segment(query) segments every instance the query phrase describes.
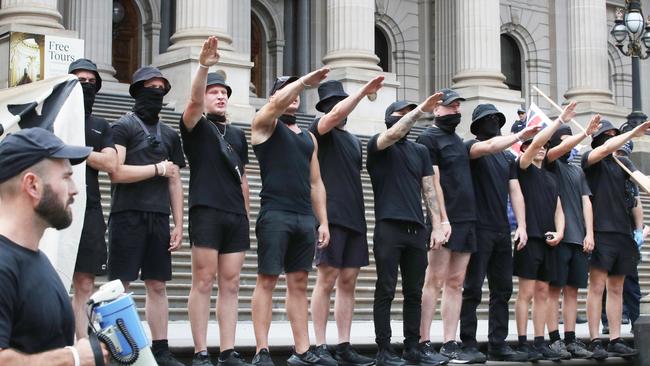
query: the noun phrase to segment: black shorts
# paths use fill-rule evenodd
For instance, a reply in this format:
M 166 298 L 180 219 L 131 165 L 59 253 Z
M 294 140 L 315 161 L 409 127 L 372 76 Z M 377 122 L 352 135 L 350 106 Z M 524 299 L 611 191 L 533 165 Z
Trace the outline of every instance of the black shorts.
M 545 240 L 537 238 L 528 238 L 527 243 L 522 250 L 515 250 L 513 260 L 513 275 L 526 279 L 548 282 L 555 280 L 554 271 L 554 257 L 553 248 L 546 243 Z
M 461 252 L 472 253 L 477 251 L 477 243 L 475 222 L 460 222 L 451 224 L 451 235 L 448 242 L 444 246 L 453 252 Z
M 588 282 L 588 273 L 589 269 L 588 258 L 588 254 L 583 251 L 583 246 L 578 244 L 561 242 L 553 251 L 555 258 L 556 271 L 555 279 L 549 283 L 551 286 L 561 288 L 567 285 L 576 288 L 587 288 Z
M 189 210 L 189 232 L 190 244 L 195 246 L 215 249 L 221 254 L 233 253 L 245 251 L 250 248 L 249 225 L 248 219 L 245 215 L 232 213 L 205 206 L 195 206 Z
M 317 266 L 323 264 L 336 268 L 359 268 L 369 265 L 369 256 L 367 238 L 366 233 L 362 233 L 337 225 L 329 224 L 330 238 L 329 245 L 323 249 L 316 249 L 316 253 L 314 263 Z
M 256 228 L 258 264 L 258 273 L 269 275 L 280 275 L 283 271 L 287 273 L 311 270 L 316 243 L 316 219 L 311 215 L 305 215 L 284 211 L 277 211 L 270 210 L 261 212 L 257 219 Z
M 108 273 L 109 280 L 119 279 L 123 281 L 133 281 L 137 279 L 140 272 L 140 280 L 152 280 L 167 281 L 171 280 L 171 251 L 169 253 L 170 237 L 169 214 L 135 211 L 125 211 L 111 214 L 109 220 L 109 250 Z
M 81 234 L 74 271 L 76 272 L 93 274 L 99 276 L 106 274 L 107 268 L 107 247 L 105 238 L 106 230 L 106 226 L 101 208 L 89 208 L 85 211 L 84 222 Z
M 636 269 L 639 253 L 631 234 L 629 235 L 619 233 L 601 232 L 595 232 L 594 238 L 595 246 L 591 255 L 590 266 L 592 266 L 607 271 L 609 275 L 626 275 L 633 274 Z

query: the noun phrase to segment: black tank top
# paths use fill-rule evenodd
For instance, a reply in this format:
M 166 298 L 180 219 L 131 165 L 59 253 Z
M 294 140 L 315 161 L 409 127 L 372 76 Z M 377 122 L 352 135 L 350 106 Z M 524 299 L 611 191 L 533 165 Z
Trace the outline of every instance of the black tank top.
M 260 144 L 252 146 L 260 165 L 262 183 L 261 198 L 261 212 L 269 210 L 279 210 L 292 212 L 305 215 L 312 215 L 310 173 L 310 164 L 314 148 L 312 139 L 308 131 L 301 128 L 301 132 L 297 134 L 291 130 L 282 122 L 278 120 L 275 130 L 268 140 Z

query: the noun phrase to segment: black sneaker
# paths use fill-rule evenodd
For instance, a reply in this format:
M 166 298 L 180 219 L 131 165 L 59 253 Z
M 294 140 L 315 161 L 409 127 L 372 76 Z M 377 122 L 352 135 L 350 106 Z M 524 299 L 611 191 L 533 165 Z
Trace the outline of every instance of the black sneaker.
M 408 365 L 434 366 L 447 364 L 448 360 L 447 358 L 438 354 L 428 354 L 424 352 L 422 348 L 418 346 L 410 349 L 405 349 L 401 357 L 405 360 L 407 366 Z
M 590 343 L 589 347 L 589 351 L 593 352 L 590 358 L 596 360 L 603 360 L 608 358 L 608 353 L 603 346 L 601 341 L 599 340 L 595 340 Z
M 567 349 L 565 344 L 561 339 L 559 340 L 555 340 L 557 341 L 551 343 L 548 347 L 560 355 L 562 360 L 567 360 L 571 359 L 572 355 Z
M 322 345 L 314 347 L 312 351 L 313 354 L 320 358 L 319 364 L 326 366 L 337 366 L 338 364 L 336 360 L 332 356 L 326 344 L 322 344 Z
M 211 361 L 209 354 L 205 351 L 201 352 L 195 353 L 192 359 L 192 366 L 214 366 L 214 365 Z
M 539 352 L 527 342 L 526 343 L 520 344 L 518 348 L 518 351 L 526 354 L 529 362 L 535 362 L 543 359 L 543 355 Z
M 484 363 L 488 360 L 487 359 L 486 355 L 479 351 L 477 347 L 470 346 L 466 347 L 465 346 L 461 349 L 470 360 L 469 363 L 471 364 Z
M 628 315 L 624 313 L 622 314 L 621 323 L 622 325 L 626 325 L 630 324 L 630 319 Z
M 371 366 L 375 364 L 375 359 L 361 355 L 348 343 L 343 343 L 338 345 L 335 350 L 334 358 L 338 363 L 339 366 Z
M 400 357 L 396 354 L 392 347 L 386 348 L 380 348 L 377 354 L 376 359 L 376 366 L 405 366 L 405 361 Z
M 302 354 L 299 354 L 294 351 L 290 357 L 287 361 L 288 366 L 331 366 L 322 362 L 324 361 L 318 356 L 309 350 Z
M 586 359 L 591 358 L 592 354 L 581 341 L 577 340 L 566 344 L 566 350 L 572 354 L 572 358 L 581 359 Z
M 221 366 L 251 366 L 251 364 L 247 363 L 243 360 L 241 355 L 237 352 L 233 351 L 229 353 L 227 357 L 223 358 L 222 357 L 223 353 L 219 355 L 218 361 L 218 365 Z
M 173 357 L 173 356 L 169 350 L 170 349 L 165 349 L 154 354 L 154 356 L 156 363 L 160 366 L 185 366 L 185 365 Z
M 588 322 L 588 320 L 586 316 L 579 314 L 576 317 L 576 324 L 584 324 Z
M 420 352 L 423 359 L 427 361 L 428 364 L 439 365 L 444 365 L 449 362 L 449 358 L 437 352 L 436 351 L 433 345 L 430 341 L 426 341 L 428 342 L 423 342 L 419 344 Z
M 449 359 L 449 363 L 458 364 L 465 364 L 470 363 L 471 357 L 464 352 L 461 347 L 459 343 L 455 341 L 450 341 L 443 344 L 440 350 L 441 354 Z
M 509 345 L 503 345 L 498 347 L 489 347 L 488 352 L 488 359 L 492 361 L 497 361 L 520 362 L 525 362 L 529 360 L 528 353 L 513 350 Z
M 258 366 L 275 366 L 270 355 L 270 353 L 268 349 L 267 348 L 263 348 L 255 355 L 252 361 L 252 364 Z
M 609 334 L 609 328 L 608 324 L 603 324 L 602 333 L 602 334 L 607 335 Z
M 543 358 L 543 359 L 553 361 L 558 361 L 562 360 L 562 355 L 559 353 L 550 348 L 549 345 L 544 342 L 540 345 L 534 345 L 535 350 L 541 354 L 542 354 Z
M 607 350 L 610 356 L 615 356 L 627 358 L 628 357 L 635 357 L 638 353 L 637 349 L 632 348 L 625 344 L 623 340 L 620 340 L 615 343 L 610 342 L 608 345 Z

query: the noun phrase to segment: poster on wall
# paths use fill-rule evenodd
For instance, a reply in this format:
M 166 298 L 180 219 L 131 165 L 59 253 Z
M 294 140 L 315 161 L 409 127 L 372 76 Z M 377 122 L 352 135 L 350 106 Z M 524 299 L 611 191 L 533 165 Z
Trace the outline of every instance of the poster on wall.
M 79 39 L 20 32 L 11 32 L 10 36 L 9 69 L 9 87 L 25 84 L 44 79 L 67 74 L 68 65 L 78 58 L 82 58 L 84 54 L 84 41 Z

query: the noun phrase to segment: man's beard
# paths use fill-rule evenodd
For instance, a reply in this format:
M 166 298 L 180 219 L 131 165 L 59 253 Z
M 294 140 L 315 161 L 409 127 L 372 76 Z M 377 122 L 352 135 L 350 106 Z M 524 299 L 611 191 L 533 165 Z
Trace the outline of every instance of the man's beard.
M 43 196 L 37 206 L 35 207 L 35 211 L 40 218 L 47 222 L 49 226 L 57 230 L 61 230 L 67 228 L 72 222 L 72 212 L 68 206 L 74 201 L 71 197 L 67 206 L 61 203 L 60 200 L 49 184 L 45 184 L 43 194 Z

